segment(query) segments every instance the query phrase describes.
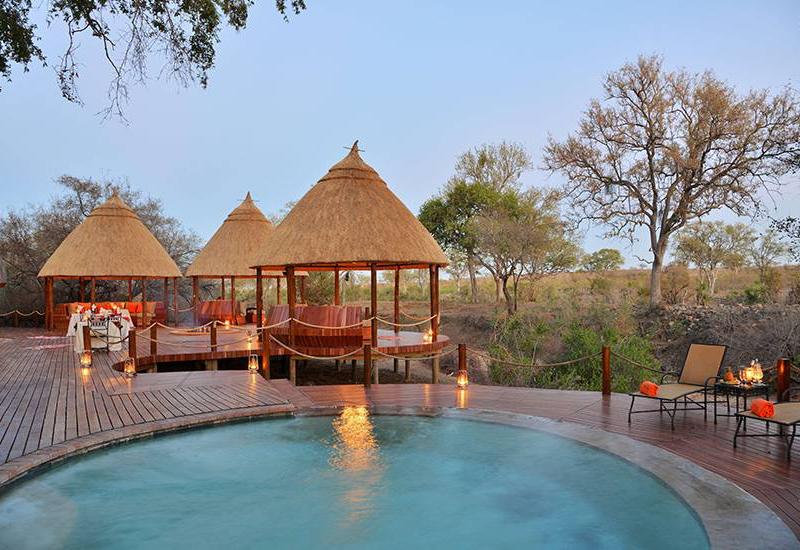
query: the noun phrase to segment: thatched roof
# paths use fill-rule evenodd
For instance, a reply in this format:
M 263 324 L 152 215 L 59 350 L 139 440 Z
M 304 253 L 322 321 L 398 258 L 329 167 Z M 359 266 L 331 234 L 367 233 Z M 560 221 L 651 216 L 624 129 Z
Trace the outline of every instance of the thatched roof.
M 248 192 L 243 202 L 233 210 L 187 269 L 185 274 L 188 278 L 194 276 L 210 278 L 236 276 L 237 277 L 255 277 L 255 272 L 252 266 L 270 234 L 274 231 L 274 227 L 255 204 Z M 262 275 L 268 277 L 283 277 L 282 271 L 268 271 Z
M 40 270 L 39 277 L 86 277 L 109 278 L 145 277 L 181 277 L 178 267 L 163 247 L 137 216 L 118 196 L 114 195 L 108 201 L 94 209 L 84 221 L 72 230 Z
M 361 159 L 356 142 L 347 156 L 332 167 L 329 171 L 296 205 L 272 234 L 263 248 L 255 265 L 276 269 L 286 266 L 298 266 L 308 269 L 329 269 L 335 266 L 346 268 L 367 268 L 373 261 L 380 266 L 426 267 L 431 264 L 444 265 L 448 263 L 446 256 L 431 235 L 408 208 L 393 194 L 377 172 Z

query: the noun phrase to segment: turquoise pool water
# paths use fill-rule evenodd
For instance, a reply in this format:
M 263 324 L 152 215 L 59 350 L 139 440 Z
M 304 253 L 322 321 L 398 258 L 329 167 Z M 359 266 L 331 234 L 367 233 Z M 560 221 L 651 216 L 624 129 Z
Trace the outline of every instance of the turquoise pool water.
M 708 548 L 707 539 L 698 519 L 675 494 L 655 478 L 617 457 L 548 433 L 507 426 L 461 420 L 414 417 L 368 416 L 363 409 L 348 409 L 342 416 L 267 420 L 178 433 L 89 454 L 16 485 L 0 497 L 0 548 L 271 548 L 516 548 Z

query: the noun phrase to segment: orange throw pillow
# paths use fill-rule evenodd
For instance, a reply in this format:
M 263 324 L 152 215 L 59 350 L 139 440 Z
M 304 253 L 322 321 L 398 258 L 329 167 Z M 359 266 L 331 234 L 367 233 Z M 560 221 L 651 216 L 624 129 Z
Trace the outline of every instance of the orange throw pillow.
M 639 389 L 640 393 L 647 396 L 654 397 L 656 396 L 658 392 L 659 386 L 652 382 L 648 381 L 641 382 Z
M 751 404 L 751 412 L 757 416 L 767 418 L 774 416 L 775 412 L 773 403 L 764 399 L 759 398 L 754 400 Z

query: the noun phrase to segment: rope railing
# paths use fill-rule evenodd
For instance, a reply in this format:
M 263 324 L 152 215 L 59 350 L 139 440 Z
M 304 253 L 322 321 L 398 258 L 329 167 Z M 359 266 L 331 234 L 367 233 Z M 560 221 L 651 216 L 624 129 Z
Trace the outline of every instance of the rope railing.
M 422 325 L 429 322 L 438 317 L 438 315 L 434 315 L 417 321 L 412 323 L 395 323 L 386 319 L 379 317 L 375 317 L 378 321 L 391 326 L 400 327 L 413 327 L 417 326 Z
M 318 360 L 342 360 L 354 356 L 363 351 L 363 347 L 359 347 L 348 353 L 337 356 L 314 356 L 300 352 L 300 351 L 290 347 L 276 338 L 276 337 L 270 334 L 270 339 L 277 343 L 279 345 L 293 354 L 307 359 Z
M 427 321 L 435 317 L 439 316 L 439 314 L 436 314 L 432 316 L 427 318 L 414 316 L 406 312 L 401 310 L 400 314 L 410 319 L 417 321 Z
M 16 314 L 24 317 L 28 317 L 33 315 L 37 315 L 44 316 L 44 313 L 37 310 L 32 311 L 27 313 L 25 313 L 17 309 L 4 313 L 0 313 L 0 317 L 5 317 L 10 316 Z
M 669 372 L 661 369 L 656 369 L 652 367 L 642 364 L 622 355 L 614 350 L 610 350 L 611 355 L 615 357 L 645 370 L 659 374 L 669 374 Z
M 340 326 L 329 326 L 317 325 L 305 322 L 299 319 L 293 318 L 289 319 L 303 326 L 325 330 L 350 329 L 359 327 L 363 327 L 367 323 L 369 323 L 377 317 L 371 317 L 364 320 L 350 325 Z
M 440 353 L 431 355 L 423 356 L 413 356 L 414 360 L 426 360 L 439 358 L 444 357 L 450 355 L 458 350 L 458 346 L 454 346 L 448 350 L 444 350 Z M 387 358 L 395 359 L 400 360 L 404 360 L 412 358 L 412 357 L 400 356 L 395 355 L 386 353 L 379 350 L 375 348 L 372 348 L 372 353 Z
M 565 366 L 581 362 L 601 355 L 602 352 L 593 353 L 580 358 L 573 359 L 565 361 L 547 364 L 531 364 L 508 361 L 494 357 L 488 354 L 483 353 L 472 348 L 468 347 L 467 350 L 475 355 L 491 361 L 496 362 L 515 367 L 530 368 L 548 368 Z

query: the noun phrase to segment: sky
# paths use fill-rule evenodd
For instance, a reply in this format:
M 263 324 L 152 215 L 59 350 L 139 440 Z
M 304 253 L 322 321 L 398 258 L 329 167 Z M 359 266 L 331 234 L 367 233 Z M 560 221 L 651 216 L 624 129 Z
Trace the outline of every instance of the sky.
M 574 130 L 589 100 L 600 97 L 603 76 L 642 54 L 661 54 L 667 67 L 699 71 L 709 69 L 744 93 L 752 89 L 800 86 L 800 1 L 591 1 L 555 2 L 417 1 L 395 2 L 354 1 L 324 2 L 308 0 L 308 10 L 283 22 L 270 1 L 254 5 L 245 31 L 223 31 L 208 88 L 183 88 L 168 79 L 156 79 L 159 63 L 152 65 L 153 80 L 132 89 L 125 111 L 128 121 L 104 120 L 97 113 L 106 107 L 110 71 L 89 39 L 79 48 L 81 107 L 62 100 L 53 69 L 33 64 L 27 74 L 15 67 L 11 83 L 2 83 L 0 106 L 0 212 L 41 201 L 59 191 L 54 179 L 63 174 L 121 181 L 162 200 L 166 211 L 207 240 L 249 190 L 265 214 L 277 212 L 289 201 L 298 200 L 358 138 L 362 154 L 413 213 L 447 181 L 460 154 L 481 144 L 515 140 L 527 147 L 536 168 L 523 176 L 525 186 L 559 186 L 564 180 L 541 170 L 541 152 L 549 134 L 561 140 Z M 648 246 L 603 238 L 603 227 L 587 227 L 583 245 L 588 252 L 606 246 L 620 248 L 631 266 L 638 265 L 635 256 L 647 256 Z M 782 196 L 766 201 L 773 216 L 789 215 L 800 207 L 800 182 L 788 177 Z M 49 28 L 40 17 L 41 46 L 54 65 L 65 44 L 63 28 L 55 21 Z M 713 217 L 733 222 L 734 216 L 721 212 Z

